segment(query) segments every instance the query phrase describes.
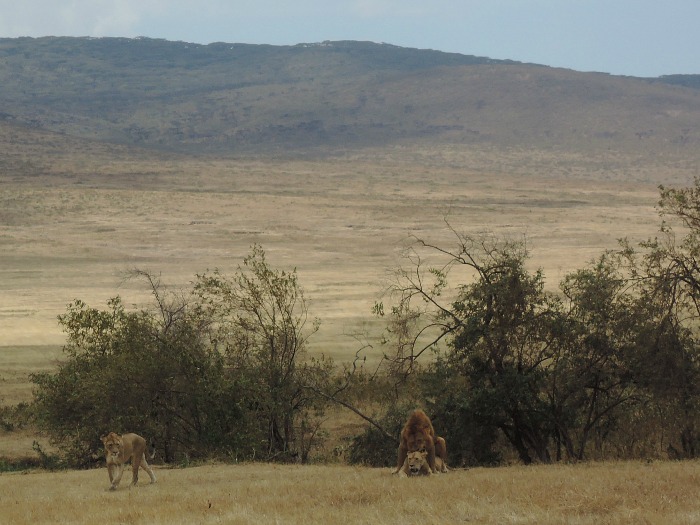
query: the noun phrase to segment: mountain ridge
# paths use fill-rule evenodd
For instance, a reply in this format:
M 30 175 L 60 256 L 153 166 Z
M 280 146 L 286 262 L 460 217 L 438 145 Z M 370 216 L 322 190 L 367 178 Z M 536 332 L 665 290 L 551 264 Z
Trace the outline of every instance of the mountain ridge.
M 634 153 L 661 152 L 683 155 L 700 145 L 700 75 L 671 75 L 650 79 L 569 70 L 542 65 L 366 42 L 344 41 L 298 44 L 291 46 L 222 43 L 196 44 L 147 38 L 27 37 L 0 40 L 0 125 L 23 126 L 89 140 L 168 151 L 220 155 L 362 148 L 395 144 L 486 144 L 496 147 L 562 148 L 568 151 L 590 152 L 602 148 Z

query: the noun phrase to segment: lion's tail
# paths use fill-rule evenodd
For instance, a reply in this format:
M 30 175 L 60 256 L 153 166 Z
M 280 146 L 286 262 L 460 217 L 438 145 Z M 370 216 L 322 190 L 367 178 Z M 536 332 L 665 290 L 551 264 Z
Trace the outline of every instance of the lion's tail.
M 148 457 L 149 459 L 153 459 L 155 457 L 156 453 L 156 446 L 155 441 L 156 440 L 152 439 L 149 442 L 149 450 Z

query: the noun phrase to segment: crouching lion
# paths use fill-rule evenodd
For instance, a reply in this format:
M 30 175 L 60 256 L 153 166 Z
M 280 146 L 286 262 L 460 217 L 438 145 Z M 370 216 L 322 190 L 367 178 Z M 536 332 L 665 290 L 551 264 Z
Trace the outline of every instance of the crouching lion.
M 403 465 L 398 473 L 400 477 L 417 476 L 422 475 L 427 476 L 431 476 L 432 472 L 429 467 L 427 460 L 428 455 L 427 451 L 414 451 L 408 453 Z M 436 456 L 435 461 L 435 465 L 438 472 L 447 472 L 447 469 L 441 457 Z
M 433 473 L 437 472 L 436 461 L 436 455 L 442 459 L 439 471 L 447 472 L 446 461 L 447 457 L 446 444 L 444 439 L 436 436 L 433 426 L 429 418 L 423 410 L 417 409 L 410 416 L 402 430 L 400 438 L 397 466 L 394 474 L 399 473 L 403 467 L 409 453 L 425 451 L 429 470 Z
M 126 463 L 131 460 L 132 464 L 132 481 L 131 485 L 136 485 L 138 481 L 138 475 L 139 467 L 142 467 L 148 474 L 152 483 L 156 483 L 156 477 L 147 462 L 145 453 L 147 444 L 145 438 L 133 433 L 128 433 L 121 436 L 111 431 L 109 434 L 101 438 L 105 448 L 106 460 L 110 482 L 111 483 L 110 490 L 116 490 L 121 480 Z M 155 447 L 152 447 L 151 453 L 149 457 L 151 460 L 155 455 Z

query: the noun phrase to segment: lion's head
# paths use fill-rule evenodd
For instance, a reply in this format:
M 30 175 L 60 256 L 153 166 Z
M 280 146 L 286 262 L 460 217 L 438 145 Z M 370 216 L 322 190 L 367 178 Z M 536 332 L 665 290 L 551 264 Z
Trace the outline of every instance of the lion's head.
M 107 457 L 111 457 L 118 458 L 121 452 L 123 445 L 122 438 L 117 434 L 111 431 L 109 434 L 101 438 L 105 448 L 105 452 Z
M 427 451 L 414 451 L 408 453 L 407 458 L 408 468 L 411 475 L 418 475 L 423 467 L 427 465 Z

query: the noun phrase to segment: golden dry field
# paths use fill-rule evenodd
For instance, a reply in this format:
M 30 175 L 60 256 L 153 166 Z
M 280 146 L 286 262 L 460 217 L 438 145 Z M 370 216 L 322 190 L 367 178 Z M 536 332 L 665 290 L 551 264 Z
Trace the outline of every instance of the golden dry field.
M 182 469 L 156 468 L 157 484 L 149 485 L 143 471 L 139 486 L 130 488 L 126 472 L 118 490 L 110 493 L 106 469 L 50 473 L 0 474 L 1 522 L 19 525 L 112 523 L 117 524 L 274 524 L 459 524 L 550 524 L 607 525 L 624 524 L 692 525 L 700 522 L 700 505 L 697 497 L 700 486 L 700 464 L 697 460 L 678 463 L 662 462 L 597 463 L 576 465 L 516 466 L 489 469 L 481 468 L 455 471 L 430 477 L 401 479 L 392 475 L 390 469 L 337 466 L 296 466 L 263 464 L 211 465 Z
M 18 146 L 11 135 L 0 135 L 0 142 L 10 153 L 7 169 L 0 174 L 0 403 L 9 404 L 30 400 L 31 390 L 26 374 L 53 366 L 64 338 L 56 319 L 76 297 L 97 308 L 119 294 L 127 305 L 146 306 L 150 299 L 143 283 L 123 280 L 126 270 L 137 268 L 161 274 L 165 285 L 187 288 L 195 275 L 215 267 L 233 272 L 256 242 L 264 247 L 272 267 L 296 270 L 310 303 L 310 313 L 321 320 L 321 330 L 310 339 L 310 351 L 324 353 L 341 362 L 349 360 L 360 346 L 381 334 L 382 325 L 371 313 L 372 304 L 379 299 L 393 268 L 406 263 L 401 254 L 416 236 L 448 248 L 455 239 L 446 222 L 459 232 L 486 233 L 527 239 L 533 267 L 543 267 L 549 287 L 555 288 L 567 272 L 580 268 L 625 235 L 635 241 L 654 236 L 660 221 L 655 209 L 659 184 L 688 185 L 698 173 L 698 163 L 600 153 L 593 155 L 449 146 L 430 148 L 393 147 L 314 160 L 226 159 L 161 154 L 73 141 L 69 137 L 37 135 Z M 31 166 L 32 175 L 22 175 L 25 166 Z
M 569 156 L 522 151 L 502 152 L 453 149 L 414 150 L 398 148 L 313 161 L 239 160 L 110 153 L 99 150 L 78 155 L 54 150 L 33 177 L 0 176 L 0 347 L 17 346 L 60 345 L 64 339 L 55 318 L 77 297 L 96 307 L 118 293 L 129 304 L 143 305 L 147 297 L 142 283 L 121 281 L 125 270 L 139 268 L 161 273 L 165 284 L 185 288 L 196 273 L 216 267 L 233 272 L 254 242 L 262 245 L 273 268 L 296 268 L 310 303 L 311 314 L 321 319 L 321 330 L 311 341 L 312 349 L 343 360 L 358 344 L 352 336 L 374 324 L 370 308 L 382 291 L 389 271 L 401 263 L 401 252 L 414 235 L 450 248 L 453 237 L 444 221 L 460 232 L 485 232 L 527 238 L 533 265 L 542 267 L 552 288 L 568 272 L 582 266 L 625 235 L 636 241 L 655 235 L 659 222 L 655 209 L 659 183 L 688 185 L 697 173 L 697 163 L 664 165 L 662 161 L 581 155 Z
M 351 360 L 359 347 L 379 336 L 383 325 L 371 314 L 371 307 L 380 297 L 392 269 L 404 263 L 401 254 L 415 235 L 449 248 L 455 240 L 445 221 L 462 233 L 490 232 L 527 239 L 533 267 L 542 266 L 549 286 L 554 289 L 567 272 L 581 267 L 625 235 L 636 241 L 655 235 L 660 221 L 655 210 L 659 184 L 688 185 L 698 173 L 698 163 L 600 153 L 593 155 L 449 146 L 438 148 L 393 147 L 314 160 L 222 159 L 161 154 L 74 141 L 68 137 L 37 134 L 19 145 L 10 134 L 0 136 L 0 142 L 10 153 L 9 169 L 0 173 L 0 405 L 31 400 L 30 372 L 50 369 L 59 357 L 63 336 L 56 318 L 77 297 L 98 308 L 119 293 L 127 304 L 145 306 L 150 299 L 142 282 L 123 281 L 124 272 L 135 267 L 161 273 L 165 284 L 186 288 L 196 273 L 216 267 L 233 272 L 256 242 L 262 245 L 273 268 L 296 269 L 310 304 L 310 314 L 321 319 L 321 330 L 310 339 L 310 351 L 325 353 L 340 362 Z M 0 455 L 17 446 L 0 439 Z M 26 166 L 32 166 L 32 176 L 21 175 Z M 32 446 L 28 436 L 22 446 Z
M 697 163 L 582 154 L 576 156 L 518 150 L 393 148 L 312 160 L 217 159 L 129 153 L 95 146 L 79 155 L 57 146 L 48 157 L 44 145 L 32 177 L 0 174 L 0 404 L 8 405 L 32 399 L 28 374 L 55 366 L 63 339 L 56 318 L 75 297 L 99 308 L 117 293 L 128 304 L 145 306 L 150 298 L 141 283 L 121 280 L 125 271 L 134 267 L 161 273 L 165 284 L 186 288 L 195 274 L 210 268 L 234 271 L 254 242 L 262 245 L 273 268 L 295 269 L 322 329 L 311 339 L 311 352 L 324 352 L 340 362 L 349 360 L 366 338 L 378 337 L 383 325 L 372 317 L 371 306 L 381 295 L 392 268 L 402 264 L 402 252 L 415 236 L 449 248 L 454 238 L 445 221 L 457 231 L 526 237 L 533 267 L 542 267 L 553 290 L 567 272 L 577 269 L 625 236 L 637 242 L 656 234 L 660 222 L 655 209 L 659 184 L 688 185 L 698 173 Z M 94 523 L 97 518 L 112 523 L 700 523 L 698 462 L 519 467 L 457 471 L 430 479 L 398 480 L 388 470 L 339 466 L 215 465 L 179 470 L 158 468 L 159 484 L 108 492 L 105 469 L 79 472 L 0 474 L 0 523 Z M 34 438 L 47 450 L 46 438 L 25 430 L 0 433 L 0 457 L 31 456 Z M 29 145 L 10 160 L 19 167 L 33 156 Z M 338 430 L 347 422 L 342 416 L 329 427 Z

